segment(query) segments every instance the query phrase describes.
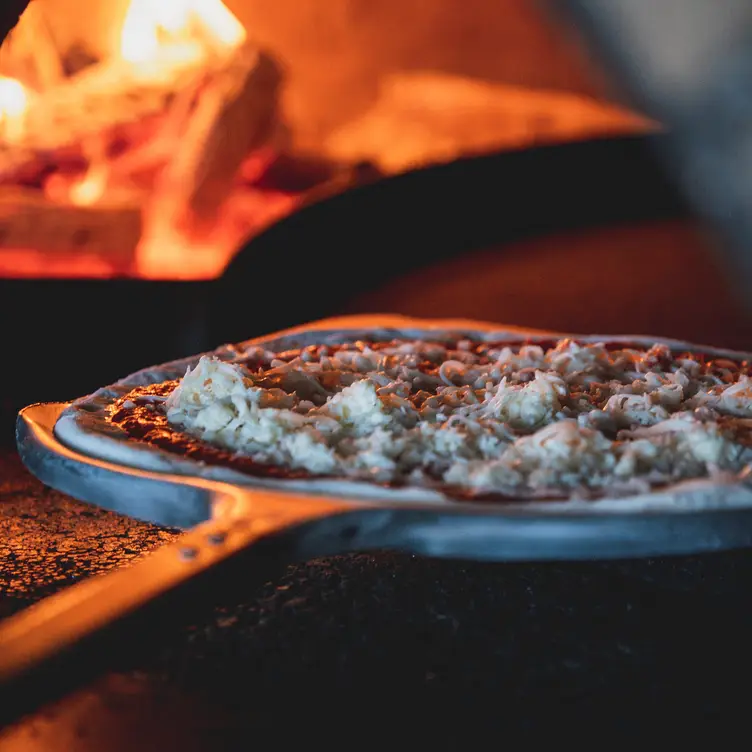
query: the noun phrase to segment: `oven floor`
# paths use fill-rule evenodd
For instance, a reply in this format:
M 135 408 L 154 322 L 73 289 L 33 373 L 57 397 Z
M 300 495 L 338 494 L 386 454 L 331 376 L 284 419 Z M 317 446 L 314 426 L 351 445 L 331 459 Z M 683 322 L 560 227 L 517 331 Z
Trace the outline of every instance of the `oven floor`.
M 319 734 L 326 739 L 365 725 L 389 733 L 411 728 L 424 741 L 467 735 L 472 731 L 534 734 L 549 729 L 646 731 L 698 728 L 726 729 L 745 719 L 741 687 L 752 670 L 750 643 L 752 552 L 630 562 L 506 565 L 437 561 L 389 553 L 320 559 L 289 568 L 273 580 L 237 583 L 235 601 L 222 604 L 202 624 L 185 624 L 166 647 L 143 652 L 137 662 L 125 665 L 113 655 L 112 672 L 87 688 L 0 733 L 0 751 L 241 750 L 261 734 Z M 9 448 L 0 455 L 0 612 L 4 617 L 71 583 L 129 562 L 175 537 L 176 533 L 92 508 L 43 487 L 27 473 Z

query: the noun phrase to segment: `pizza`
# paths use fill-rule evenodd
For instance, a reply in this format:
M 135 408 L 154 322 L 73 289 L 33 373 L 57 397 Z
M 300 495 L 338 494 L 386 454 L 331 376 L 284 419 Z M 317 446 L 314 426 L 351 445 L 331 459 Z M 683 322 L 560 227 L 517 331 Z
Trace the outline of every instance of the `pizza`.
M 142 371 L 68 405 L 54 428 L 58 440 L 80 453 L 133 467 L 256 486 L 375 499 L 539 505 L 617 505 L 624 509 L 682 502 L 719 505 L 731 502 L 752 455 L 752 359 L 743 353 L 650 338 L 551 334 L 470 322 L 433 322 L 391 317 L 352 317 L 325 321 Z

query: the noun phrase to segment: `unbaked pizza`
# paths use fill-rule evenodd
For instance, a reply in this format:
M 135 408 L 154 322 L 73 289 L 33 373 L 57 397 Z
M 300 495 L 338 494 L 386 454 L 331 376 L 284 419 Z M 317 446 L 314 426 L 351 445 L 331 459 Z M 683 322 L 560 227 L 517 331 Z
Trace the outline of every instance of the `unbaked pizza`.
M 362 327 L 362 318 L 339 328 L 319 324 L 143 371 L 72 404 L 59 419 L 55 432 L 61 441 L 87 454 L 133 466 L 262 486 L 278 486 L 357 496 L 497 502 L 625 501 L 698 482 L 723 486 L 740 476 L 752 456 L 752 365 L 745 355 L 673 342 L 619 337 L 582 337 L 528 333 L 480 324 L 431 322 L 379 317 L 375 326 Z

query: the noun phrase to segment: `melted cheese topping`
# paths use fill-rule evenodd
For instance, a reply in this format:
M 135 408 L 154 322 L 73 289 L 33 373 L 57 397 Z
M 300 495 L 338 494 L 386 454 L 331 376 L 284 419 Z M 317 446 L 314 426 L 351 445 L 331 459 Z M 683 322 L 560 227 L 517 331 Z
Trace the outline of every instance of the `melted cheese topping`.
M 742 468 L 749 452 L 737 439 L 737 424 L 752 416 L 752 380 L 744 376 L 729 384 L 713 375 L 692 358 L 674 359 L 666 348 L 608 350 L 602 345 L 582 345 L 563 339 L 548 350 L 532 345 L 489 350 L 483 359 L 465 341 L 450 349 L 440 344 L 420 342 L 399 343 L 375 350 L 362 346 L 315 358 L 302 355 L 287 363 L 272 353 L 260 353 L 269 367 L 253 373 L 240 364 L 205 357 L 185 375 L 166 402 L 167 420 L 176 428 L 218 447 L 252 457 L 259 462 L 327 475 L 373 480 L 377 482 L 452 486 L 470 493 L 587 495 L 608 489 L 610 493 L 644 491 L 653 485 Z

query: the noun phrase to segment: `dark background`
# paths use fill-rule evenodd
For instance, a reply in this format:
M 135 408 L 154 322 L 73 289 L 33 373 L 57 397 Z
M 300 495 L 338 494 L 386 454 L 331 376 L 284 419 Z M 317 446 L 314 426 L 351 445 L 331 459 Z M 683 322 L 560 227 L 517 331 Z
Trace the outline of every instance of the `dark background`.
M 8 32 L 15 24 L 21 13 L 27 4 L 26 0 L 6 0 L 0 9 L 0 38 L 4 38 Z

